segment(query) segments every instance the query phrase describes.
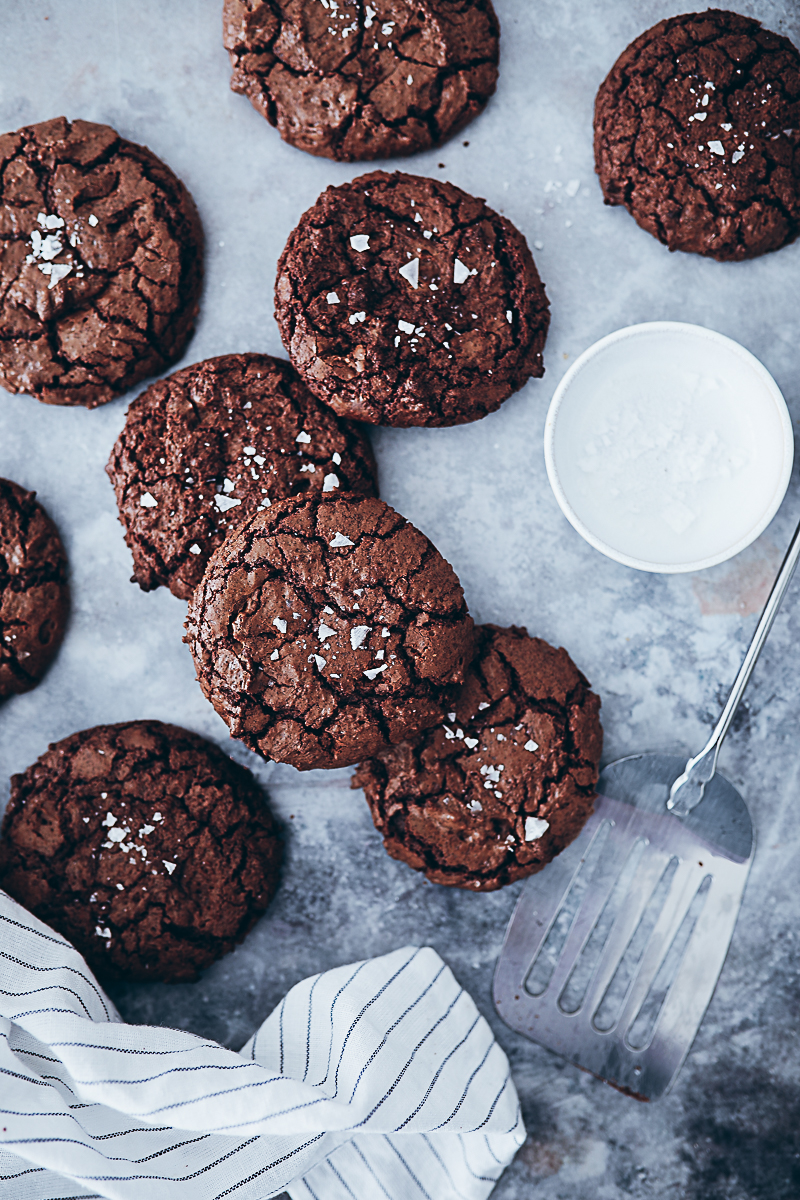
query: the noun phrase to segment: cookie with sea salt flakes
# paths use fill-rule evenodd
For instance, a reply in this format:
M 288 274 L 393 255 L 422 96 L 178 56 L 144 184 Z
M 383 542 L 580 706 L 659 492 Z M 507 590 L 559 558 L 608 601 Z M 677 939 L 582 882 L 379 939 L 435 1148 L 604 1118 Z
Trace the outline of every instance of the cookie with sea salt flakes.
M 67 559 L 57 529 L 31 492 L 8 480 L 0 479 L 0 700 L 12 694 L 26 692 L 37 684 L 55 655 L 62 640 L 68 613 Z
M 276 827 L 263 796 L 250 773 L 198 735 L 160 721 L 142 720 L 90 728 L 55 743 L 25 773 L 11 777 L 11 796 L 0 834 L 0 884 L 10 895 L 73 942 L 99 977 L 173 981 L 189 980 L 240 942 L 269 904 L 277 885 L 281 849 Z
M 0 385 L 12 392 L 28 392 L 45 403 L 96 407 L 148 376 L 160 372 L 181 355 L 194 327 L 202 281 L 202 228 L 193 202 L 182 182 L 148 149 L 125 140 L 107 125 L 60 117 L 0 137 Z
M 187 637 L 203 692 L 238 739 L 264 757 L 306 769 L 346 766 L 436 724 L 462 681 L 472 652 L 472 624 L 456 574 L 426 537 L 381 500 L 353 494 L 332 498 L 317 493 L 306 498 L 290 497 L 251 517 L 229 536 L 213 556 L 188 608 Z
M 232 354 L 200 362 L 152 385 L 132 403 L 106 469 L 113 484 L 126 541 L 133 553 L 134 579 L 146 591 L 165 583 L 176 596 L 187 599 L 200 580 L 210 556 L 231 530 L 251 513 L 289 495 L 351 491 L 372 495 L 376 494 L 376 470 L 369 443 L 360 430 L 318 402 L 287 363 L 261 354 Z
M 325 191 L 292 232 L 279 262 L 276 290 L 276 319 L 292 362 L 311 390 L 341 415 L 379 425 L 453 425 L 475 420 L 493 411 L 529 378 L 543 375 L 542 353 L 549 323 L 548 301 L 525 239 L 510 222 L 452 184 L 415 176 L 377 171 Z
M 496 88 L 500 28 L 490 0 L 378 0 L 373 6 L 350 0 L 224 0 L 223 39 L 233 67 L 231 89 L 247 96 L 255 108 L 277 129 L 284 140 L 304 151 L 343 161 L 373 159 L 418 152 L 439 144 L 478 115 Z
M 440 884 L 484 891 L 493 890 L 538 871 L 575 838 L 592 811 L 603 737 L 599 719 L 600 701 L 564 649 L 556 649 L 520 627 L 477 626 L 475 658 L 465 683 L 446 721 L 417 740 L 387 749 L 359 766 L 351 785 L 363 788 L 377 829 L 382 833 L 387 852 Z
M 623 52 L 599 90 L 595 105 L 595 159 L 606 205 L 624 205 L 640 225 L 673 250 L 691 251 L 723 261 L 739 261 L 774 250 L 795 239 L 800 231 L 800 52 L 787 38 L 762 28 L 759 21 L 732 12 L 713 9 L 669 18 L 643 33 Z

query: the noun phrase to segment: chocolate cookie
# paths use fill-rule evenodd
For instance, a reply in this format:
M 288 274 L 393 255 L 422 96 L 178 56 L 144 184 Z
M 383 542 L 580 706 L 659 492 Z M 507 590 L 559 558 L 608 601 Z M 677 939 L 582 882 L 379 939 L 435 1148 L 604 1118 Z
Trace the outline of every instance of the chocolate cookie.
M 52 660 L 62 640 L 68 612 L 67 559 L 55 526 L 31 492 L 8 480 L 0 479 L 0 698 L 30 690 L 37 684 Z
M 281 846 L 272 818 L 252 775 L 201 737 L 171 725 L 146 720 L 94 727 L 54 743 L 24 774 L 11 777 L 11 797 L 0 835 L 0 887 L 72 942 L 101 977 L 175 981 L 189 980 L 240 942 L 270 902 L 276 888 Z
M 27 392 L 46 403 L 96 407 L 165 367 L 182 353 L 194 327 L 202 281 L 202 230 L 192 198 L 177 177 L 147 148 L 128 142 L 105 125 L 59 118 L 0 136 L 0 385 L 12 392 Z
M 360 764 L 351 785 L 364 788 L 374 822 L 390 855 L 423 872 L 434 883 L 485 891 L 494 890 L 539 870 L 576 837 L 592 810 L 603 738 L 598 715 L 600 702 L 566 652 L 528 635 L 523 628 L 486 625 L 476 628 L 477 654 L 459 697 L 444 724 L 424 734 L 416 743 L 406 742 Z
M 260 755 L 304 769 L 345 766 L 434 725 L 463 678 L 472 650 L 472 625 L 456 574 L 425 536 L 381 500 L 352 494 L 330 500 L 317 494 L 307 498 L 288 498 L 257 514 L 230 535 L 213 557 L 188 607 L 187 636 L 203 691 L 238 739 Z
M 286 363 L 262 354 L 226 355 L 199 363 L 152 385 L 132 403 L 106 469 L 114 487 L 126 541 L 133 553 L 134 579 L 146 591 L 165 583 L 175 595 L 187 599 L 200 581 L 211 554 L 235 526 L 252 513 L 290 495 L 350 490 L 371 495 L 377 492 L 375 466 L 369 443 L 359 430 L 319 403 Z
M 595 160 L 606 204 L 625 206 L 639 224 L 673 250 L 691 251 L 723 261 L 742 260 L 775 250 L 795 238 L 800 228 L 800 54 L 788 39 L 763 29 L 758 21 L 728 11 L 710 10 L 666 19 L 641 35 L 623 52 L 599 90 L 595 106 Z
M 542 352 L 549 322 L 548 301 L 524 237 L 507 220 L 451 184 L 399 173 L 375 172 L 326 190 L 293 231 L 280 259 L 276 289 L 276 317 L 291 360 L 312 391 L 343 416 L 383 425 L 452 425 L 473 421 L 493 411 L 530 377 L 543 375 Z
M 278 130 L 283 140 L 310 153 L 344 161 L 373 159 L 417 152 L 439 144 L 478 115 L 495 89 L 497 76 L 499 25 L 490 0 L 396 0 L 382 9 L 350 0 L 224 0 L 223 39 L 233 67 L 231 89 L 247 95 L 256 109 Z

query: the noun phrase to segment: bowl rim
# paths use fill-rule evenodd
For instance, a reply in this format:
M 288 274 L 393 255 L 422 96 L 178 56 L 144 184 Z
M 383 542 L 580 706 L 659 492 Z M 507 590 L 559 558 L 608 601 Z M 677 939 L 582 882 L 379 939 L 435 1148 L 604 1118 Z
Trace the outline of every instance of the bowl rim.
M 701 570 L 724 562 L 738 554 L 760 536 L 775 516 L 784 498 L 790 481 L 794 458 L 794 438 L 791 419 L 783 394 L 771 374 L 755 355 L 733 339 L 708 327 L 687 322 L 669 321 L 641 322 L 618 329 L 594 342 L 581 353 L 559 382 L 552 397 L 545 422 L 544 441 L 545 464 L 549 481 L 562 512 L 573 527 L 589 544 L 609 558 L 634 569 L 661 574 L 677 574 Z M 715 343 L 723 350 L 748 363 L 760 378 L 775 405 L 783 431 L 783 468 L 771 502 L 758 522 L 738 541 L 719 553 L 701 559 L 669 564 L 641 559 L 625 554 L 595 535 L 575 512 L 562 486 L 556 465 L 554 443 L 558 415 L 571 387 L 589 362 L 616 343 L 640 336 L 653 334 L 660 335 L 702 337 Z

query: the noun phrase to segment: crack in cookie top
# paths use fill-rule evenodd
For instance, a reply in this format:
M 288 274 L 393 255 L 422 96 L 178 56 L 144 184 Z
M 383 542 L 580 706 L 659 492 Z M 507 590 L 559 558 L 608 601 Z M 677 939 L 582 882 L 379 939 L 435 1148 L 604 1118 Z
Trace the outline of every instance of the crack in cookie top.
M 368 441 L 356 426 L 338 417 L 311 394 L 288 363 L 260 354 L 226 355 L 198 363 L 152 385 L 132 403 L 106 469 L 113 483 L 126 540 L 133 553 L 135 579 L 146 591 L 165 583 L 175 595 L 187 600 L 202 577 L 210 555 L 245 517 L 289 495 L 353 491 L 373 495 L 377 491 L 374 461 Z
M 348 765 L 437 723 L 464 673 L 472 652 L 472 625 L 455 572 L 422 533 L 379 499 L 351 495 L 339 498 L 288 498 L 253 516 L 230 536 L 213 556 L 188 608 L 187 636 L 203 691 L 238 739 L 260 755 L 305 769 Z
M 0 479 L 0 698 L 28 691 L 36 685 L 53 658 L 62 640 L 68 612 L 67 559 L 55 526 L 31 493 L 11 481 Z
M 12 392 L 27 392 L 47 403 L 98 406 L 147 376 L 159 372 L 182 353 L 194 326 L 202 279 L 202 230 L 192 199 L 178 178 L 146 148 L 124 140 L 108 126 L 59 118 L 0 136 L 0 253 L 4 262 L 0 284 L 0 384 Z
M 223 39 L 233 67 L 231 88 L 247 96 L 256 109 L 279 130 L 282 139 L 307 152 L 344 161 L 373 159 L 417 152 L 439 144 L 478 115 L 496 88 L 500 27 L 490 0 L 375 0 L 370 5 L 358 0 L 224 0 Z
M 273 818 L 252 775 L 198 735 L 158 721 L 141 720 L 83 730 L 55 743 L 23 774 L 15 776 L 0 839 L 0 884 L 9 894 L 72 941 L 95 971 L 106 978 L 189 980 L 241 940 L 268 905 L 276 889 L 281 849 Z
M 606 204 L 626 206 L 640 225 L 673 250 L 693 251 L 723 261 L 746 259 L 776 249 L 794 239 L 800 229 L 800 54 L 788 39 L 762 28 L 758 21 L 723 10 L 710 10 L 666 19 L 641 35 L 623 52 L 599 90 L 595 106 L 595 160 Z
M 375 824 L 390 855 L 425 873 L 432 882 L 483 891 L 493 890 L 538 871 L 576 837 L 592 810 L 602 742 L 599 714 L 600 702 L 565 650 L 554 648 L 520 628 L 485 625 L 475 628 L 476 653 L 465 682 L 445 721 L 416 740 L 387 750 L 360 765 L 351 785 L 363 787 Z
M 378 171 L 325 191 L 292 232 L 279 262 L 276 289 L 276 315 L 285 347 L 306 384 L 341 415 L 373 423 L 400 426 L 458 424 L 484 417 L 533 376 L 543 375 L 542 353 L 549 323 L 548 301 L 525 239 L 513 225 L 477 199 L 450 184 L 416 176 Z

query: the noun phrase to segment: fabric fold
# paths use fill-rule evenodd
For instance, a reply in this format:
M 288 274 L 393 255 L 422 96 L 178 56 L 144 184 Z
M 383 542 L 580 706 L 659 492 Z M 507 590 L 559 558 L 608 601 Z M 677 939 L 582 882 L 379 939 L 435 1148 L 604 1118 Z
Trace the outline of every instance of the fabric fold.
M 114 1200 L 140 1200 L 146 1186 L 148 1200 L 262 1200 L 288 1190 L 293 1199 L 484 1200 L 525 1137 L 509 1065 L 488 1025 L 440 957 L 430 947 L 404 947 L 381 957 L 339 967 L 297 983 L 238 1054 L 185 1031 L 125 1024 L 75 948 L 0 891 L 0 1068 L 1 1080 L 0 1193 L 24 1200 L 55 1200 L 94 1195 Z

